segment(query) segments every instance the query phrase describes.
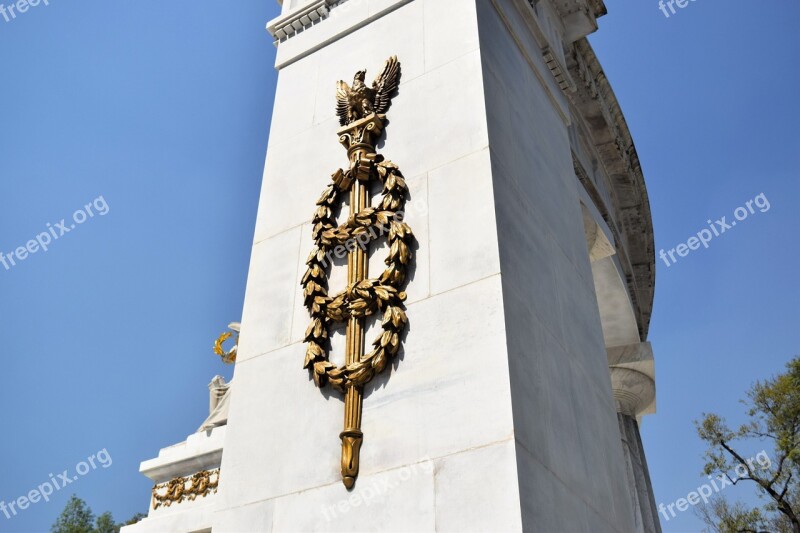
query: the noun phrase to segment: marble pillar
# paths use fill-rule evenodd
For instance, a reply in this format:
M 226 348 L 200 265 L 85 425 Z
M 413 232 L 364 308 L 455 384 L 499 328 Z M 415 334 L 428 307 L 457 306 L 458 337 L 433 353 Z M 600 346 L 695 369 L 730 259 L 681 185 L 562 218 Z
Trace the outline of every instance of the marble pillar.
M 639 428 L 639 421 L 643 415 L 654 411 L 655 399 L 655 387 L 652 350 L 648 342 L 608 350 L 613 362 L 610 369 L 619 427 L 635 521 L 636 531 L 646 533 L 660 533 L 661 528 Z

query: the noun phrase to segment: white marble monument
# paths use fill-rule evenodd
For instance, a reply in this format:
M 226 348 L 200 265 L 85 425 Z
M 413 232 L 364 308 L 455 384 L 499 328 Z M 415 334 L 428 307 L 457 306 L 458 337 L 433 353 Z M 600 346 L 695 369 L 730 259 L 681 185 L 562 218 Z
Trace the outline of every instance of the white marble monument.
M 660 532 L 639 431 L 640 418 L 655 411 L 653 353 L 647 339 L 654 285 L 653 232 L 645 184 L 632 139 L 612 90 L 586 38 L 606 9 L 601 0 L 284 0 L 281 16 L 267 25 L 276 43 L 279 75 L 232 387 L 220 399 L 219 382 L 213 387 L 212 415 L 199 431 L 141 466 L 158 487 L 147 518 L 123 532 L 419 531 Z M 319 195 L 337 168 L 347 168 L 349 157 L 339 142 L 335 84 L 366 68 L 371 81 L 391 55 L 401 60 L 402 74 L 376 151 L 400 166 L 410 191 L 405 218 L 416 238 L 406 289 L 407 328 L 398 357 L 364 388 L 359 478 L 351 491 L 342 484 L 340 464 L 344 403 L 340 392 L 318 388 L 303 367 L 309 318 L 300 286 L 313 245 L 312 220 Z M 384 267 L 385 241 L 372 243 L 367 270 L 374 278 Z M 330 281 L 331 295 L 346 288 L 347 259 L 335 262 Z M 345 340 L 342 329 L 332 332 L 332 362 L 342 365 Z M 368 345 L 381 323 L 368 319 L 366 337 Z

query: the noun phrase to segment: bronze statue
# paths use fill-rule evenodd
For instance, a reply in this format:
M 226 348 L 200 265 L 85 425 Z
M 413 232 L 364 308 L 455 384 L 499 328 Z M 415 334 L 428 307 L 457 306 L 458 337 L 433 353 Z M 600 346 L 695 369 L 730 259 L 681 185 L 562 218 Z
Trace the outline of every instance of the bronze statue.
M 386 112 L 390 106 L 392 93 L 398 88 L 401 69 L 396 56 L 392 56 L 386 62 L 380 75 L 375 78 L 370 89 L 365 83 L 366 70 L 359 70 L 354 77 L 352 88 L 344 81 L 338 81 L 336 93 L 337 103 L 336 109 L 339 117 L 340 125 L 344 126 L 375 113 L 380 114 Z

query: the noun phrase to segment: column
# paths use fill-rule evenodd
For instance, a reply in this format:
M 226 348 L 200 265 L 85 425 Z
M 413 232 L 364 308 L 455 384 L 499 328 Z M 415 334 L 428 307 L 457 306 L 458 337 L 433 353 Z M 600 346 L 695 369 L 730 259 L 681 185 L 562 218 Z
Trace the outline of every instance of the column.
M 661 529 L 645 455 L 643 449 L 639 427 L 639 421 L 643 415 L 655 413 L 655 395 L 654 364 L 651 344 L 646 342 L 608 349 L 612 384 L 631 495 L 637 532 L 660 533 Z

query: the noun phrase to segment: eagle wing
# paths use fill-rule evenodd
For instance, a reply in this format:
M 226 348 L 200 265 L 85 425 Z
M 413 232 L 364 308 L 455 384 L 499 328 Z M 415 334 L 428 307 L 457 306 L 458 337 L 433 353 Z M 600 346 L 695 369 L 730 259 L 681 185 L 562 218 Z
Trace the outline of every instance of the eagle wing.
M 349 121 L 350 108 L 349 99 L 350 87 L 345 81 L 338 81 L 336 91 L 336 110 L 339 120 L 341 126 L 345 126 Z
M 374 81 L 372 87 L 375 92 L 373 105 L 375 113 L 385 113 L 388 109 L 391 103 L 391 96 L 398 86 L 401 72 L 400 62 L 398 61 L 396 56 L 392 56 L 387 60 L 381 73 Z

